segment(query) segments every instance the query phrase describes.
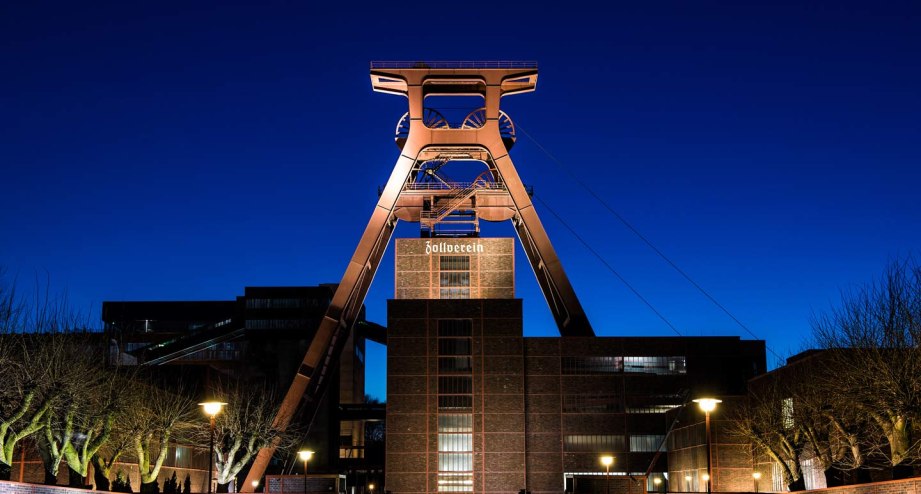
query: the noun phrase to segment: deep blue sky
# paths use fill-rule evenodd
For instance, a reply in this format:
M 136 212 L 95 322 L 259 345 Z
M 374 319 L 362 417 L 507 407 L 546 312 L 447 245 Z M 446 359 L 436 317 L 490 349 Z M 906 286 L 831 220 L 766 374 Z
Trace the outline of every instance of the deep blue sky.
M 921 52 L 921 5 L 917 2 L 793 2 L 787 3 L 631 2 L 620 5 L 491 3 L 480 10 L 471 2 L 378 3 L 373 9 L 354 2 L 220 2 L 35 2 L 0 5 L 0 262 L 25 285 L 45 276 L 78 307 L 97 310 L 102 300 L 232 299 L 247 285 L 302 285 L 338 281 L 397 157 L 391 131 L 407 106 L 403 98 L 371 92 L 367 68 L 370 60 L 537 60 L 541 68 L 537 91 L 502 102 L 511 117 L 782 356 L 800 349 L 809 332 L 809 316 L 839 299 L 839 291 L 877 276 L 889 259 L 917 251 L 921 241 Z M 529 140 L 522 138 L 511 154 L 524 181 L 615 267 L 685 335 L 748 335 L 652 253 Z M 604 268 L 551 214 L 538 210 L 598 335 L 669 335 L 674 333 Z M 525 301 L 526 335 L 553 335 L 556 331 L 524 257 L 519 255 L 518 293 Z M 370 319 L 386 323 L 385 300 L 393 295 L 392 256 L 386 257 L 366 302 Z M 383 397 L 383 372 L 376 372 L 368 391 Z M 401 225 L 398 236 L 416 237 L 417 225 Z M 384 363 L 380 348 L 369 353 L 375 370 Z M 489 231 L 511 236 L 509 224 Z

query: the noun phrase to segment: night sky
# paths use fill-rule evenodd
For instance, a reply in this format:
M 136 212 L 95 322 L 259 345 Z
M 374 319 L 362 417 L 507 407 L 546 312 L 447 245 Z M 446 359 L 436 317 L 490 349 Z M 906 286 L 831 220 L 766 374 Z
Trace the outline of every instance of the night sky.
M 686 281 L 579 185 L 584 183 L 783 358 L 806 347 L 811 315 L 828 309 L 847 289 L 876 277 L 891 259 L 918 252 L 921 244 L 921 2 L 773 2 L 736 5 L 725 2 L 626 2 L 605 7 L 581 3 L 463 2 L 386 2 L 367 8 L 356 2 L 20 2 L 0 5 L 0 262 L 24 290 L 45 279 L 76 307 L 97 313 L 103 300 L 231 300 L 248 285 L 311 285 L 339 280 L 399 153 L 392 140 L 395 123 L 406 110 L 405 98 L 371 92 L 367 64 L 373 60 L 534 60 L 541 68 L 536 92 L 504 99 L 503 108 L 533 140 L 521 135 L 511 155 L 524 181 L 534 189 L 538 211 L 598 335 L 674 335 L 673 331 L 573 236 L 569 225 L 684 335 L 750 335 Z M 524 256 L 518 252 L 517 294 L 524 299 L 526 335 L 553 335 L 557 332 Z M 386 324 L 385 300 L 393 296 L 393 249 L 389 249 L 366 301 L 369 319 Z M 369 379 L 369 394 L 384 397 L 383 371 Z M 382 348 L 369 350 L 370 367 L 383 368 Z M 509 223 L 485 228 L 490 235 L 514 235 Z M 418 224 L 401 224 L 396 236 L 417 237 Z

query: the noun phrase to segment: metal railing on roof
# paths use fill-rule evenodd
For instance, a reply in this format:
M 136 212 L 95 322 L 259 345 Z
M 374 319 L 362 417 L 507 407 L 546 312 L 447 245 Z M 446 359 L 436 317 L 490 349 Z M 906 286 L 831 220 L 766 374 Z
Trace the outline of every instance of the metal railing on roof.
M 409 69 L 418 68 L 423 69 L 427 68 L 440 69 L 505 69 L 509 68 L 514 69 L 537 69 L 537 61 L 373 61 L 369 63 L 371 69 Z

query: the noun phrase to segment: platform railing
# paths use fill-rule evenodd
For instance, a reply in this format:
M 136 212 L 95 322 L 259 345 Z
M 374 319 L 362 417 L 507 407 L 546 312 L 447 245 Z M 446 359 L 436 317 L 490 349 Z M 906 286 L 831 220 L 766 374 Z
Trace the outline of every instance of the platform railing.
M 412 69 L 416 68 L 423 69 L 427 68 L 440 69 L 522 69 L 537 69 L 537 61 L 373 61 L 369 63 L 371 69 Z
M 407 183 L 403 190 L 410 191 L 414 191 L 418 190 L 427 191 L 434 191 L 455 192 L 459 190 L 462 191 L 476 186 L 477 190 L 505 190 L 504 186 L 498 183 L 488 182 L 452 182 L 450 186 L 439 182 L 415 182 L 413 183 Z

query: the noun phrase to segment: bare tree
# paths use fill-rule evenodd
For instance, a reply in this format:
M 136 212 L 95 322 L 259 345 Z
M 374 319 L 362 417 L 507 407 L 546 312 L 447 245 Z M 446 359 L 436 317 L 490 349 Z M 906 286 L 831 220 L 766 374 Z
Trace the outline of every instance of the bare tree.
M 826 349 L 839 373 L 837 389 L 849 406 L 858 409 L 867 416 L 882 441 L 869 443 L 865 447 L 865 455 L 883 458 L 893 470 L 893 477 L 900 478 L 911 474 L 910 464 L 921 457 L 921 447 L 916 429 L 921 425 L 921 358 L 921 267 L 912 257 L 890 263 L 882 278 L 843 295 L 840 305 L 823 315 L 813 318 L 813 328 L 817 342 Z M 868 431 L 864 437 L 873 438 L 873 431 Z
M 151 386 L 138 384 L 126 400 L 125 425 L 130 429 L 131 445 L 140 473 L 141 492 L 157 492 L 157 479 L 168 452 L 170 443 L 182 439 L 184 434 L 190 430 L 196 408 L 195 401 L 180 385 L 176 390 L 169 391 Z
M 290 448 L 299 434 L 296 428 L 280 429 L 273 424 L 279 403 L 275 396 L 266 390 L 267 386 L 255 385 L 245 385 L 239 382 L 229 384 L 225 384 L 215 391 L 214 395 L 227 404 L 224 409 L 215 419 L 215 462 L 218 487 L 217 492 L 228 492 L 230 484 L 244 467 L 252 460 L 259 450 L 277 441 L 278 447 L 284 450 Z M 199 428 L 199 441 L 205 444 L 210 438 L 210 428 L 206 426 Z
M 46 285 L 37 289 L 34 298 L 25 299 L 17 296 L 13 283 L 0 278 L 0 337 L 2 341 L 0 356 L 4 380 L 0 392 L 0 472 L 0 478 L 9 479 L 13 453 L 18 442 L 38 433 L 47 426 L 50 414 L 61 399 L 63 386 L 73 375 L 66 362 L 69 334 L 77 328 L 86 328 L 86 318 L 70 309 L 65 296 L 52 296 Z M 56 475 L 60 457 L 50 460 L 46 465 Z
M 40 430 L 43 424 L 42 420 L 50 404 L 43 394 L 39 386 L 41 376 L 34 373 L 37 369 L 28 365 L 30 347 L 26 343 L 28 338 L 25 334 L 28 308 L 24 301 L 17 295 L 14 283 L 10 283 L 4 276 L 4 272 L 0 269 L 0 343 L 0 367 L 4 378 L 0 388 L 0 480 L 10 480 L 13 457 L 17 443 Z
M 790 491 L 804 490 L 805 486 L 800 459 L 807 440 L 801 428 L 796 426 L 792 399 L 779 382 L 768 380 L 750 388 L 748 404 L 737 409 L 730 421 L 731 433 L 748 441 L 758 450 L 764 453 L 780 466 L 784 482 Z
M 44 426 L 38 437 L 39 451 L 45 464 L 46 483 L 56 483 L 60 465 L 64 459 L 70 472 L 70 484 L 76 486 L 83 485 L 88 472 L 88 466 L 91 456 L 107 441 L 112 429 L 118 392 L 123 388 L 115 385 L 115 371 L 104 367 L 102 356 L 99 334 L 82 332 L 68 333 L 47 333 L 36 335 L 37 343 L 46 350 L 39 363 L 47 370 L 46 394 L 54 399 L 43 419 Z
M 113 429 L 108 441 L 92 455 L 91 460 L 94 467 L 94 482 L 97 490 L 104 491 L 110 490 L 114 465 L 125 455 L 133 449 L 133 438 L 132 431 L 127 428 L 126 411 L 120 407 L 116 413 Z
M 114 423 L 119 411 L 121 396 L 125 393 L 124 380 L 120 379 L 116 369 L 107 369 L 99 368 L 96 377 L 86 382 L 84 398 L 74 419 L 72 428 L 77 434 L 62 449 L 64 457 L 69 467 L 70 473 L 71 485 L 82 485 L 86 483 L 90 462 L 103 445 L 109 441 L 114 428 Z M 98 365 L 102 360 L 100 355 L 94 362 Z

